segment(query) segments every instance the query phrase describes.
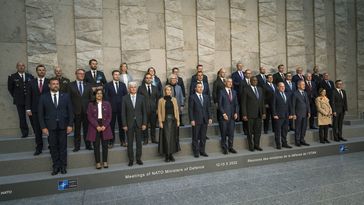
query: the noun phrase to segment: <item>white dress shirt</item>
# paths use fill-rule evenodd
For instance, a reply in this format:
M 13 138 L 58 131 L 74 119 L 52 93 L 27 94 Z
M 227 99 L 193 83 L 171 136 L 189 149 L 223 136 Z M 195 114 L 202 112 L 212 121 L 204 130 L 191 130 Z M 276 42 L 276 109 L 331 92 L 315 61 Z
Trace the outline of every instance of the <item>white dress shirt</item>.
M 98 102 L 97 104 L 98 108 L 98 119 L 102 119 L 103 118 L 102 113 L 102 102 Z

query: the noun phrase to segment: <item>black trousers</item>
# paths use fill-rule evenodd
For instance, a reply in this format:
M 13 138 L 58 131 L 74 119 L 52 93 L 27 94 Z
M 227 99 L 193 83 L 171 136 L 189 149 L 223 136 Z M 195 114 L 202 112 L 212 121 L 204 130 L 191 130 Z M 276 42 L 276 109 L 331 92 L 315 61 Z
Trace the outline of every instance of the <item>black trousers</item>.
M 345 114 L 344 112 L 340 112 L 342 113 L 337 113 L 336 116 L 333 116 L 333 135 L 335 140 L 343 138 L 342 137 L 342 130 L 343 122 Z
M 79 115 L 75 115 L 74 120 L 74 128 L 75 126 L 74 135 L 74 147 L 77 149 L 79 149 L 81 145 L 81 125 L 82 127 L 83 135 L 83 139 L 85 143 L 86 148 L 90 147 L 91 146 L 91 142 L 90 142 L 85 138 L 87 137 L 88 123 L 87 115 L 86 113 L 82 113 Z
M 231 119 L 227 120 L 221 120 L 220 119 L 219 124 L 221 124 L 221 131 L 222 129 L 221 136 L 221 145 L 222 149 L 228 149 L 233 148 L 234 133 L 235 127 L 235 120 Z M 226 146 L 226 140 L 228 140 L 228 144 Z
M 324 142 L 323 141 L 328 139 L 328 129 L 329 125 L 320 125 L 319 128 L 319 138 L 320 142 Z
M 25 105 L 16 105 L 17 109 L 18 116 L 19 120 L 19 127 L 21 131 L 22 135 L 22 137 L 27 137 L 29 133 L 29 130 L 26 119 L 26 110 Z M 31 122 L 32 118 L 31 115 L 29 118 Z
M 38 114 L 37 112 L 32 112 L 31 125 L 32 125 L 33 131 L 35 135 L 36 150 L 41 151 L 43 149 L 43 145 L 42 130 L 41 130 L 39 121 Z
M 302 143 L 306 141 L 304 139 L 307 127 L 307 117 L 305 117 L 297 116 L 296 120 L 295 121 L 295 142 L 298 143 Z
M 266 107 L 266 117 L 263 121 L 263 128 L 264 132 L 267 132 L 269 129 L 269 123 L 271 120 L 272 128 L 273 133 L 275 128 L 274 124 L 276 122 L 273 120 L 273 116 L 271 110 L 272 109 L 268 107 L 267 109 Z
M 207 124 L 198 124 L 194 126 L 192 126 L 192 149 L 194 154 L 203 153 L 205 153 L 206 136 L 207 128 Z
M 136 121 L 134 121 L 133 126 L 129 127 L 128 128 L 127 134 L 128 144 L 127 151 L 128 149 L 128 157 L 130 161 L 134 161 L 134 154 L 133 145 L 134 139 L 135 137 L 136 145 L 136 160 L 140 160 L 141 159 L 142 151 L 142 132 L 141 128 L 138 128 L 137 125 Z
M 281 142 L 282 144 L 283 145 L 288 145 L 287 141 L 288 125 L 288 119 L 286 118 L 279 118 L 281 119 L 274 120 L 275 130 L 274 128 L 275 140 L 276 146 L 281 146 Z
M 247 137 L 249 148 L 250 149 L 260 147 L 260 139 L 261 133 L 262 119 L 260 118 L 248 118 L 248 122 L 247 120 L 248 126 L 248 130 Z
M 317 117 L 317 113 L 316 109 L 315 100 L 313 99 L 314 100 L 310 100 L 310 104 L 311 116 L 309 119 L 309 127 L 311 128 L 315 127 L 315 117 Z
M 142 130 L 143 136 L 143 140 L 148 140 L 150 138 L 154 143 L 156 140 L 156 126 L 157 118 L 156 111 L 155 113 L 154 111 L 147 114 L 147 125 L 149 126 L 149 131 L 146 129 L 143 132 Z
M 120 143 L 122 144 L 124 142 L 125 144 L 125 132 L 122 128 L 122 113 L 120 112 L 112 112 L 112 116 L 111 120 L 110 125 L 112 131 L 113 139 L 109 141 L 111 142 L 109 143 L 114 143 L 116 138 L 115 133 L 115 126 L 117 122 L 118 127 Z
M 67 165 L 67 134 L 66 129 L 62 129 L 58 128 L 53 130 L 49 130 L 49 133 L 48 140 L 50 148 L 50 152 L 53 164 L 53 168 L 57 168 L 66 167 Z
M 102 146 L 102 162 L 107 162 L 108 160 L 108 145 L 109 141 L 107 140 L 103 140 L 102 132 L 97 132 L 95 140 L 94 144 L 93 142 L 94 147 L 94 151 L 95 159 L 96 163 L 100 163 L 100 143 Z

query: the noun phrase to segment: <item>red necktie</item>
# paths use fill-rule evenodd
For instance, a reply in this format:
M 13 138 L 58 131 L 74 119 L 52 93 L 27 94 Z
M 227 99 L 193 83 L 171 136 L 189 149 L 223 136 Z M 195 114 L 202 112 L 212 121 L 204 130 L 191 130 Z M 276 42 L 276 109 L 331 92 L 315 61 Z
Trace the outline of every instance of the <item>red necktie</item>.
M 39 91 L 41 94 L 43 86 L 42 79 L 40 79 L 39 82 Z

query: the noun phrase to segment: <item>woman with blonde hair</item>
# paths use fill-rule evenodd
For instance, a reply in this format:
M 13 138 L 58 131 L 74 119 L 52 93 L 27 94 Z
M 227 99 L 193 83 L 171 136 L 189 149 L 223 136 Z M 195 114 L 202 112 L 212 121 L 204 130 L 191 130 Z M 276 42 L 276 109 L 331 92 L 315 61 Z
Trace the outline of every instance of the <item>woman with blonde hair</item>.
M 321 143 L 330 143 L 330 141 L 328 141 L 328 128 L 329 126 L 332 122 L 332 109 L 330 105 L 329 100 L 326 96 L 326 90 L 320 87 L 319 91 L 319 95 L 316 99 L 315 102 L 318 114 L 319 135 L 320 144 Z
M 160 130 L 158 151 L 161 155 L 165 155 L 165 162 L 175 161 L 173 154 L 179 151 L 180 149 L 178 131 L 180 122 L 179 119 L 179 110 L 176 98 L 172 96 L 172 87 L 168 84 L 164 89 L 164 96 L 159 99 L 158 106 L 158 118 Z

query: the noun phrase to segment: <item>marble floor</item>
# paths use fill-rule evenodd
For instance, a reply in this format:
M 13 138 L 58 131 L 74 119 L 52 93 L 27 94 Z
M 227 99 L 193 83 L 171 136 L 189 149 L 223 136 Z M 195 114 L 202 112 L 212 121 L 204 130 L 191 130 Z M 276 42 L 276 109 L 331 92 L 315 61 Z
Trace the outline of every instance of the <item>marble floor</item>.
M 0 204 L 40 205 L 67 204 L 82 204 L 89 205 L 94 204 L 137 205 L 154 204 L 159 205 L 196 204 L 200 205 L 205 204 L 209 205 L 216 204 L 260 204 L 264 205 L 271 204 L 288 205 L 311 204 L 328 204 L 349 205 L 364 204 L 364 152 L 331 156 L 313 159 L 274 164 L 262 166 L 245 168 L 219 172 L 155 181 L 111 187 L 52 195 L 2 202 Z

